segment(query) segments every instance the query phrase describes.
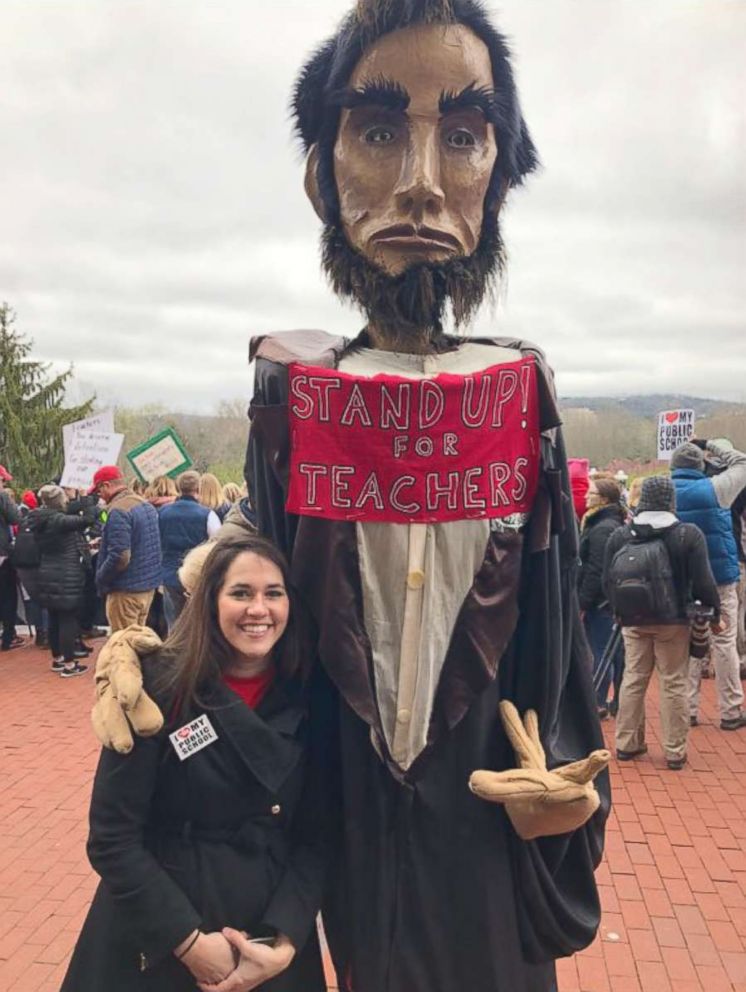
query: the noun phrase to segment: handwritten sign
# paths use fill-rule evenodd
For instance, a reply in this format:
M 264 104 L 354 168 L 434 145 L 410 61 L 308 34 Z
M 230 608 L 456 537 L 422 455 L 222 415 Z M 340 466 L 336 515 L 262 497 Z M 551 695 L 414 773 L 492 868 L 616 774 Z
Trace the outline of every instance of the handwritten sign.
M 658 416 L 657 439 L 657 454 L 658 460 L 670 461 L 674 450 L 681 444 L 687 441 L 694 435 L 695 417 L 695 410 L 687 409 L 660 412 Z
M 125 435 L 117 433 L 89 430 L 76 430 L 71 436 L 63 473 L 61 479 L 61 485 L 66 488 L 87 489 L 92 485 L 94 473 L 104 465 L 116 464 Z
M 295 363 L 289 368 L 291 449 L 290 476 L 287 509 L 292 513 L 336 519 L 403 523 L 501 517 L 531 510 L 539 475 L 539 422 L 536 371 L 533 357 L 464 376 L 447 374 L 420 380 L 384 375 L 367 378 Z
M 63 444 L 65 461 L 68 461 L 70 445 L 74 434 L 83 431 L 89 431 L 113 434 L 115 430 L 113 411 L 107 410 L 63 426 Z
M 138 447 L 127 453 L 127 457 L 141 480 L 148 482 L 162 475 L 174 476 L 191 467 L 192 463 L 181 440 L 172 428 L 167 428 Z

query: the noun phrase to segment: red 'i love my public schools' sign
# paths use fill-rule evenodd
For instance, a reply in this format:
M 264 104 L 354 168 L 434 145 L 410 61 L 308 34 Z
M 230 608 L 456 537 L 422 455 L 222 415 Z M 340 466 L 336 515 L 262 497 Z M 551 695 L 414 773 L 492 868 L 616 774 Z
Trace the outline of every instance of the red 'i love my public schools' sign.
M 387 375 L 363 377 L 297 363 L 289 367 L 289 412 L 291 436 L 290 482 L 286 509 L 292 513 L 333 519 L 378 522 L 439 522 L 472 518 L 496 518 L 531 510 L 539 475 L 539 422 L 537 376 L 533 357 L 466 375 L 443 374 L 419 380 Z

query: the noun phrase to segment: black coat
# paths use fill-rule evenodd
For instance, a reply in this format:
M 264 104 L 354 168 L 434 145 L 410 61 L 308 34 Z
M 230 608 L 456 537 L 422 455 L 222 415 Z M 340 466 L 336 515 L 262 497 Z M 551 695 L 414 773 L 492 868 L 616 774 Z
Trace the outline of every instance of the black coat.
M 512 699 L 520 710 L 536 708 L 550 768 L 584 756 L 603 745 L 590 679 L 591 663 L 579 619 L 577 592 L 577 533 L 561 430 L 546 376 L 542 377 L 542 477 L 535 505 L 526 533 L 492 532 L 481 568 L 461 608 L 438 685 L 427 748 L 404 774 L 387 759 L 370 672 L 373 668 L 363 612 L 360 567 L 354 523 L 285 514 L 289 446 L 286 363 L 294 359 L 334 367 L 347 343 L 313 331 L 253 342 L 257 360 L 247 472 L 260 530 L 291 554 L 295 581 L 307 598 L 320 630 L 319 657 L 340 691 L 337 746 L 344 817 L 344 840 L 323 915 L 341 990 L 373 992 L 549 992 L 555 988 L 554 959 L 577 952 L 593 940 L 601 917 L 593 870 L 601 858 L 609 797 L 608 775 L 598 777 L 603 806 L 585 826 L 569 835 L 525 842 L 518 838 L 502 808 L 482 801 L 468 790 L 469 775 L 476 769 L 514 769 L 516 760 L 497 714 L 500 699 Z
M 10 550 L 12 542 L 10 526 L 17 525 L 21 519 L 20 511 L 8 493 L 0 490 L 0 557 L 6 557 Z
M 333 843 L 333 819 L 323 771 L 329 689 L 315 685 L 310 719 L 304 696 L 297 688 L 272 686 L 255 712 L 221 682 L 208 694 L 209 706 L 179 717 L 153 738 L 138 740 L 130 756 L 103 749 L 94 781 L 90 818 L 89 857 L 101 880 L 62 987 L 62 992 L 196 992 L 194 978 L 171 953 L 197 926 L 206 932 L 229 926 L 255 934 L 270 928 L 286 933 L 299 951 L 288 971 L 261 987 L 274 992 L 324 992 L 325 983 L 314 919 L 320 907 L 328 852 Z M 167 734 L 206 712 L 219 739 L 182 761 L 177 757 Z M 162 710 L 169 703 L 156 695 Z
M 720 598 L 710 564 L 706 541 L 703 532 L 694 524 L 679 522 L 655 531 L 651 526 L 634 522 L 614 531 L 606 545 L 603 578 L 603 585 L 608 597 L 609 589 L 609 570 L 615 555 L 626 544 L 636 538 L 645 540 L 658 536 L 663 540 L 668 552 L 678 603 L 678 616 L 675 622 L 688 623 L 687 606 L 697 600 L 707 607 L 712 607 L 717 618 L 720 612 Z
M 612 504 L 597 511 L 587 518 L 580 537 L 579 552 L 581 564 L 579 583 L 579 601 L 582 611 L 600 607 L 606 600 L 602 581 L 606 544 L 611 536 L 624 522 L 624 512 L 618 504 Z
M 33 511 L 29 515 L 29 526 L 36 536 L 41 554 L 41 562 L 37 569 L 23 571 L 22 578 L 32 598 L 41 606 L 48 609 L 63 611 L 74 611 L 79 608 L 85 584 L 86 571 L 90 568 L 88 550 L 83 533 L 91 523 L 92 515 L 80 516 L 68 514 L 61 511 L 44 507 Z

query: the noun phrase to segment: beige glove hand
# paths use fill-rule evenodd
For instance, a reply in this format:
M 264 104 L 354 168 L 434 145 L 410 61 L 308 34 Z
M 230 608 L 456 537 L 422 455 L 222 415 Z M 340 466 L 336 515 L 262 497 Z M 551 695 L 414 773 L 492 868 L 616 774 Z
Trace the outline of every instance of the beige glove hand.
M 592 780 L 609 764 L 610 754 L 607 750 L 596 750 L 586 758 L 551 771 L 547 770 L 545 753 L 540 741 L 538 719 L 534 710 L 527 710 L 522 724 L 517 708 L 510 701 L 502 701 L 499 706 L 502 722 L 516 754 L 519 768 L 498 772 L 482 770 L 473 772 L 469 781 L 470 790 L 485 801 L 503 804 L 516 832 L 524 840 L 570 832 L 583 825 L 600 806 L 600 798 Z
M 134 745 L 130 724 L 138 735 L 147 737 L 156 734 L 163 726 L 163 717 L 158 707 L 143 689 L 140 658 L 158 650 L 162 643 L 157 634 L 147 627 L 133 625 L 113 634 L 101 650 L 97 660 L 95 676 L 97 698 L 92 711 L 92 723 L 95 734 L 103 745 L 120 753 L 129 753 Z

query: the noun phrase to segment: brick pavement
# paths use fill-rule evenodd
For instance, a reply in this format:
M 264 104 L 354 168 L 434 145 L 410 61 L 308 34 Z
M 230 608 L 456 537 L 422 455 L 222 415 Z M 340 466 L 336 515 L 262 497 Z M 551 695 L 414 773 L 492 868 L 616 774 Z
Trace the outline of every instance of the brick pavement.
M 713 684 L 706 681 L 703 694 L 703 725 L 691 732 L 689 749 L 690 765 L 680 774 L 667 771 L 658 740 L 658 722 L 653 706 L 649 707 L 649 756 L 613 769 L 615 811 L 609 827 L 606 857 L 598 873 L 604 916 L 598 940 L 585 952 L 559 964 L 559 992 L 746 992 L 746 731 L 726 735 L 716 727 Z M 0 655 L 0 943 L 0 992 L 56 992 L 96 883 L 85 858 L 86 813 L 97 748 L 87 723 L 93 688 L 90 675 L 66 681 L 48 672 L 48 656 L 31 647 Z

